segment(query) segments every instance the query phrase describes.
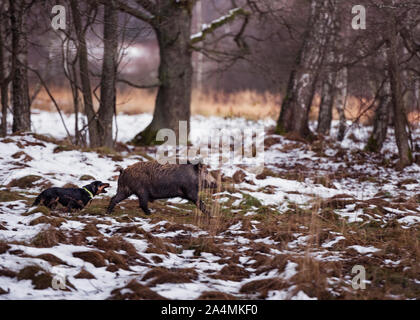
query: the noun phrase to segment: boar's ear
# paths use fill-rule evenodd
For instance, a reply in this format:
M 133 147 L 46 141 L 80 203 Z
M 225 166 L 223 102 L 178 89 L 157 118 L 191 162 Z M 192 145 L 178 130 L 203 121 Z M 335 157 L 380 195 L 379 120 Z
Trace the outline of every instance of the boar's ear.
M 201 158 L 196 160 L 195 160 L 192 162 L 191 163 L 188 159 L 187 163 L 193 165 L 195 169 L 196 170 L 198 171 L 199 170 L 203 167 L 203 163 Z

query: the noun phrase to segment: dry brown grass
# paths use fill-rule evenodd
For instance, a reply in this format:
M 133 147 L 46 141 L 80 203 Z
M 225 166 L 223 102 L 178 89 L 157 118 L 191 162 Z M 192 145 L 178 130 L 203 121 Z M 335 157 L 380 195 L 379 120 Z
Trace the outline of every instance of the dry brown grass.
M 106 266 L 105 260 L 103 256 L 100 252 L 94 251 L 82 251 L 80 252 L 74 252 L 73 255 L 74 257 L 79 258 L 94 265 L 96 267 L 102 267 Z
M 152 287 L 158 284 L 167 283 L 189 283 L 193 280 L 198 280 L 198 273 L 194 269 L 190 268 L 178 268 L 171 270 L 162 267 L 158 267 L 150 270 L 143 276 L 142 281 L 149 281 L 147 285 Z
M 66 241 L 66 236 L 59 230 L 53 227 L 50 227 L 49 229 L 41 231 L 34 237 L 31 243 L 36 247 L 45 248 L 47 248 L 55 246 Z
M 167 299 L 158 294 L 149 288 L 145 286 L 140 284 L 136 281 L 132 279 L 125 287 L 113 290 L 111 294 L 110 300 L 165 300 Z
M 282 95 L 268 92 L 259 92 L 252 90 L 246 90 L 230 93 L 214 91 L 204 92 L 193 90 L 191 104 L 192 114 L 208 116 L 239 117 L 243 117 L 250 119 L 277 118 L 279 114 L 282 100 Z M 117 91 L 117 112 L 132 115 L 146 112 L 150 113 L 153 112 L 156 95 L 156 90 L 144 89 L 130 89 Z M 350 95 L 347 100 L 345 112 L 347 119 L 354 120 L 364 113 L 360 118 L 360 122 L 364 124 L 369 123 L 372 118 L 374 109 L 371 107 L 367 112 L 362 111 L 367 109 L 373 101 L 366 99 L 360 99 Z M 50 88 L 53 94 L 62 111 L 66 113 L 73 113 L 73 108 L 71 91 L 65 88 Z M 45 90 L 41 90 L 35 100 L 33 106 L 38 109 L 50 111 L 55 111 L 55 108 Z M 313 102 L 310 115 L 311 120 L 317 119 L 320 100 L 320 96 L 316 95 Z M 410 112 L 408 118 L 411 123 L 420 123 L 420 112 Z M 338 119 L 338 115 L 335 109 L 333 115 L 333 119 Z M 98 101 L 94 101 L 95 109 L 99 106 Z
M 35 289 L 38 290 L 42 290 L 51 287 L 52 281 L 53 279 L 51 274 L 40 267 L 36 265 L 30 265 L 32 266 L 27 266 L 20 270 L 17 276 L 18 280 L 31 280 Z
M 191 106 L 193 114 L 199 114 L 207 116 L 231 116 L 229 117 L 241 116 L 252 119 L 275 117 L 279 114 L 279 106 L 281 101 L 280 96 L 269 93 L 260 93 L 251 90 L 247 90 L 230 94 L 219 92 L 214 92 L 204 93 L 194 90 L 192 94 L 192 99 Z M 135 89 L 131 90 L 117 91 L 117 110 L 119 113 L 132 114 L 136 114 L 153 111 L 156 97 L 156 90 L 148 90 Z M 73 108 L 71 92 L 67 89 L 61 88 L 55 88 L 51 90 L 60 108 L 66 113 L 73 113 Z M 46 92 L 43 89 L 38 95 L 32 106 L 38 109 L 50 111 L 55 111 L 55 108 Z M 95 107 L 98 108 L 98 102 L 95 100 Z

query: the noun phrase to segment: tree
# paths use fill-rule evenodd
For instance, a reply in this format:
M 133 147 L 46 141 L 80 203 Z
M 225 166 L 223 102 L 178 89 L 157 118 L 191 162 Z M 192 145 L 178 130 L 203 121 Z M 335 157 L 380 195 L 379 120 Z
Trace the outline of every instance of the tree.
M 387 42 L 387 59 L 391 90 L 392 103 L 394 118 L 394 126 L 396 142 L 398 147 L 399 155 L 399 167 L 402 168 L 409 165 L 413 162 L 412 152 L 409 145 L 409 135 L 407 131 L 408 122 L 407 121 L 405 108 L 403 102 L 403 95 L 402 93 L 400 67 L 398 59 L 399 38 L 397 17 L 391 11 L 390 18 L 387 25 L 387 32 L 386 36 Z
M 324 135 L 329 135 L 331 126 L 334 101 L 336 93 L 337 69 L 337 45 L 338 39 L 337 39 L 340 26 L 337 20 L 337 8 L 334 6 L 331 16 L 332 23 L 331 26 L 331 32 L 327 48 L 325 68 L 326 70 L 322 85 L 322 90 L 318 121 L 317 132 Z
M 325 0 L 321 1 L 311 0 L 311 12 L 308 21 L 303 41 L 292 71 L 290 75 L 288 87 L 283 101 L 279 118 L 277 124 L 277 132 L 281 133 L 292 132 L 302 137 L 309 137 L 311 134 L 308 124 L 308 116 L 321 66 L 323 61 L 325 48 L 328 38 L 328 33 L 331 22 L 331 13 L 334 6 L 331 1 Z
M 11 51 L 12 61 L 12 94 L 13 116 L 12 132 L 25 131 L 29 131 L 31 122 L 30 117 L 30 109 L 27 72 L 27 43 L 24 16 L 27 5 L 24 0 L 9 0 L 10 16 L 10 23 L 12 39 L 12 47 Z
M 390 86 L 389 79 L 386 79 L 383 88 L 381 96 L 379 100 L 378 106 L 375 112 L 373 130 L 368 140 L 366 147 L 368 151 L 376 152 L 380 152 L 382 148 L 384 142 L 386 138 L 391 109 L 391 90 Z
M 91 84 L 89 74 L 89 70 L 88 53 L 86 39 L 86 32 L 88 23 L 84 26 L 81 19 L 81 13 L 79 7 L 79 2 L 76 0 L 70 0 L 71 9 L 77 41 L 77 52 L 79 63 L 79 73 L 85 113 L 87 117 L 89 134 L 89 142 L 91 147 L 96 147 L 100 146 L 100 141 L 98 128 L 98 124 L 96 119 L 97 115 L 93 107 L 93 102 Z M 93 6 L 88 9 L 92 10 Z
M 113 147 L 112 124 L 113 116 L 116 110 L 116 84 L 118 49 L 118 12 L 113 5 L 111 0 L 110 5 L 104 6 L 104 28 L 103 37 L 104 47 L 103 62 L 100 86 L 101 86 L 100 104 L 98 112 L 98 128 L 99 144 L 102 146 Z
M 341 142 L 344 138 L 346 129 L 346 124 L 345 107 L 347 98 L 348 76 L 348 70 L 346 66 L 340 68 L 336 76 L 336 89 L 335 93 L 336 93 L 334 100 L 335 107 L 338 113 L 339 117 L 339 127 L 337 135 L 337 140 Z M 342 63 L 343 59 L 343 55 L 341 54 L 338 59 L 338 63 Z
M 5 136 L 7 133 L 7 118 L 9 98 L 9 94 L 8 90 L 9 86 L 10 78 L 6 73 L 7 73 L 6 49 L 6 37 L 8 25 L 8 20 L 6 14 L 6 2 L 2 1 L 0 8 L 0 13 L 1 17 L 0 22 L 0 86 L 2 117 L 0 133 L 1 136 Z
M 186 121 L 188 133 L 189 131 L 190 109 L 192 78 L 192 63 L 191 58 L 192 52 L 189 46 L 192 14 L 192 9 L 195 1 L 171 1 L 159 6 L 149 6 L 149 12 L 157 17 L 150 21 L 155 31 L 160 50 L 160 62 L 158 74 L 159 82 L 159 87 L 156 99 L 154 112 L 152 121 L 145 130 L 136 135 L 132 141 L 136 144 L 151 144 L 155 140 L 156 134 L 160 129 L 165 128 L 171 129 L 175 132 L 177 137 L 179 137 L 179 121 Z
M 150 25 L 155 32 L 160 51 L 160 63 L 158 73 L 158 89 L 152 122 L 142 131 L 133 138 L 132 143 L 147 145 L 156 143 L 155 138 L 158 131 L 164 128 L 173 130 L 179 137 L 179 121 L 186 121 L 188 133 L 190 125 L 190 112 L 192 77 L 192 44 L 202 40 L 215 29 L 230 21 L 237 15 L 244 13 L 241 9 L 231 11 L 228 15 L 201 31 L 201 36 L 191 40 L 192 11 L 197 0 L 161 1 L 140 0 L 136 1 L 139 7 L 133 7 L 124 1 L 114 0 L 112 3 L 115 8 L 139 19 Z M 95 1 L 106 5 L 110 2 L 103 0 Z

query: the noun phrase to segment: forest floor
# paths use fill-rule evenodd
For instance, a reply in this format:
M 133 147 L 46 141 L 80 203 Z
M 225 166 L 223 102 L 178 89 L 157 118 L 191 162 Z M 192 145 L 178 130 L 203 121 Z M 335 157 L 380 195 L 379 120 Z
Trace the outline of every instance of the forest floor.
M 134 147 L 124 143 L 149 123 L 151 114 L 118 116 L 118 150 L 76 148 L 66 143 L 65 134 L 57 114 L 40 111 L 33 113 L 34 134 L 12 135 L 0 140 L 0 299 L 343 299 L 420 299 L 420 165 L 414 164 L 401 171 L 396 170 L 397 150 L 391 130 L 381 156 L 363 151 L 371 127 L 353 126 L 342 143 L 326 138 L 310 143 L 269 133 L 275 123 L 271 120 L 250 121 L 243 119 L 193 116 L 191 126 L 191 144 L 204 143 L 215 127 L 231 131 L 254 127 L 265 128 L 264 153 L 264 170 L 259 173 L 248 163 L 217 165 L 209 159 L 204 159 L 214 172 L 221 173 L 223 186 L 221 192 L 203 194 L 209 205 L 213 203 L 213 218 L 207 219 L 190 203 L 179 198 L 156 201 L 150 205 L 153 214 L 147 216 L 139 209 L 137 199 L 131 198 L 119 204 L 110 216 L 105 213 L 110 197 L 115 194 L 118 169 L 139 161 L 147 161 L 155 157 L 156 147 Z M 51 211 L 44 207 L 29 207 L 38 193 L 49 186 L 82 185 L 89 183 L 93 178 L 111 184 L 108 194 L 97 197 L 82 211 L 70 213 L 61 208 Z M 353 289 L 352 280 L 357 274 L 352 272 L 354 266 L 362 266 L 366 273 L 365 289 Z M 419 157 L 420 127 L 412 133 Z M 65 120 L 71 131 L 74 119 L 66 116 Z M 65 283 L 57 290 L 53 288 L 58 283 Z M 335 124 L 330 136 L 336 136 Z

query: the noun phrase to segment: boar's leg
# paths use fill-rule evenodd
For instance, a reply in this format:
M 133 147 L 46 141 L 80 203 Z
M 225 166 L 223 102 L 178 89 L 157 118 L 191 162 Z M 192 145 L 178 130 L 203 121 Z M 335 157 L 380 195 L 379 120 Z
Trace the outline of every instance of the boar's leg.
M 151 213 L 148 207 L 148 203 L 149 197 L 148 198 L 147 194 L 143 194 L 140 196 L 141 195 L 137 195 L 139 200 L 139 205 L 142 210 L 143 210 L 146 215 L 150 215 Z
M 108 207 L 107 209 L 107 213 L 110 214 L 113 210 L 115 206 L 115 205 L 129 197 L 131 194 L 126 193 L 118 191 L 117 190 L 117 194 L 113 197 L 112 197 Z

